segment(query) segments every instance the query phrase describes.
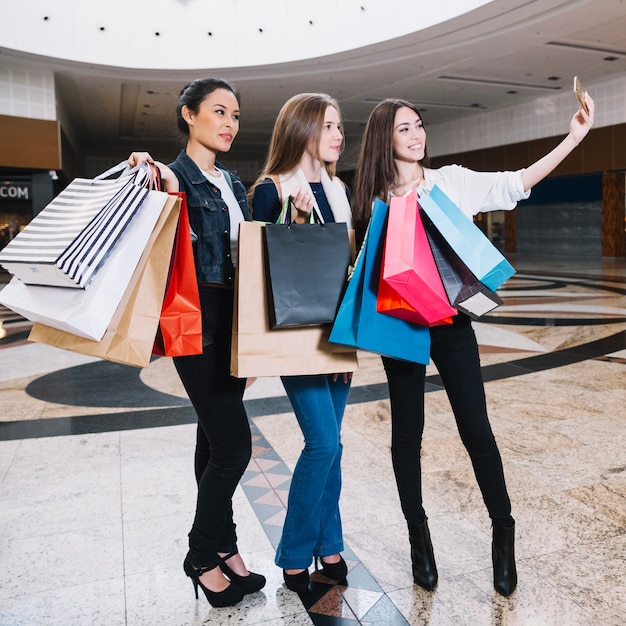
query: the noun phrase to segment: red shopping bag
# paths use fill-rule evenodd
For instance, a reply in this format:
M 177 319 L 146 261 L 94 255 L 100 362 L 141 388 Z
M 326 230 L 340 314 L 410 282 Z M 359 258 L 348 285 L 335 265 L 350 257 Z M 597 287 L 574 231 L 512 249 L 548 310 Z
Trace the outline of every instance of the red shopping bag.
M 182 200 L 180 215 L 174 245 L 167 285 L 160 317 L 159 325 L 152 353 L 161 356 L 185 356 L 202 353 L 202 325 L 199 295 L 185 193 L 176 193 Z
M 451 305 L 437 268 L 418 209 L 416 191 L 407 196 L 392 198 L 390 205 L 388 222 L 377 302 L 377 311 L 427 326 L 432 326 L 448 322 L 450 317 L 457 314 L 456 309 Z

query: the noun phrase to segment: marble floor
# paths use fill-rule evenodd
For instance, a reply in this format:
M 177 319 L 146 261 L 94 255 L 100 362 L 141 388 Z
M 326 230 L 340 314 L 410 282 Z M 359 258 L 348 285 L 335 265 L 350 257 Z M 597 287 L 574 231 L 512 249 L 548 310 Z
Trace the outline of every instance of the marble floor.
M 346 586 L 336 586 L 316 573 L 309 593 L 301 597 L 285 588 L 273 557 L 280 532 L 291 473 L 301 446 L 301 437 L 278 379 L 257 379 L 245 393 L 254 439 L 254 456 L 234 498 L 241 550 L 250 568 L 267 575 L 267 586 L 232 609 L 212 609 L 202 596 L 197 602 L 181 567 L 196 497 L 192 460 L 195 433 L 194 416 L 169 358 L 157 358 L 143 371 L 27 342 L 29 324 L 5 309 L 0 316 L 0 625 L 163 625 L 235 624 L 292 625 L 518 625 L 615 626 L 626 623 L 626 264 L 622 258 L 597 262 L 512 258 L 518 272 L 500 292 L 506 304 L 474 326 L 480 343 L 491 422 L 500 446 L 517 525 L 518 590 L 507 599 L 493 591 L 490 555 L 490 524 L 435 368 L 428 366 L 427 421 L 423 447 L 424 496 L 440 576 L 438 588 L 431 594 L 412 584 L 406 527 L 401 514 L 390 463 L 390 416 L 386 384 L 379 357 L 362 352 L 345 417 L 342 510 L 349 573 Z

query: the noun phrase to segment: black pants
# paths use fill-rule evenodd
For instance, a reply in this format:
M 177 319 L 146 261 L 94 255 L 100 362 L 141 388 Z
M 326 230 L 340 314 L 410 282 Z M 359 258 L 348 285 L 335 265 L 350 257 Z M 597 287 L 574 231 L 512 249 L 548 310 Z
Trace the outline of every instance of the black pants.
M 203 353 L 199 355 L 173 358 L 176 368 L 198 417 L 198 425 L 195 458 L 195 471 L 198 488 L 196 512 L 192 528 L 189 534 L 190 560 L 197 567 L 214 567 L 218 565 L 217 552 L 235 552 L 237 539 L 233 518 L 232 497 L 239 481 L 248 465 L 251 455 L 251 432 L 242 399 L 246 381 L 229 376 L 233 297 L 233 290 L 210 287 L 200 287 L 203 324 Z
M 476 478 L 490 517 L 506 524 L 511 522 L 511 506 L 505 483 L 501 458 L 488 418 L 477 343 L 469 318 L 459 313 L 452 324 L 431 328 L 431 357 L 439 372 L 448 396 L 462 441 L 470 456 Z M 392 461 L 403 512 L 407 521 L 420 525 L 426 517 L 422 502 L 420 451 L 424 425 L 425 366 L 383 357 L 389 387 L 392 419 Z

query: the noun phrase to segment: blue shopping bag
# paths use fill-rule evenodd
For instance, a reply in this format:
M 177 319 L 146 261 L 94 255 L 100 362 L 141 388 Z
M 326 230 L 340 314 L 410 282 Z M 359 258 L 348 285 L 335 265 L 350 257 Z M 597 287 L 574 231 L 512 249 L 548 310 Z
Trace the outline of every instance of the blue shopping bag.
M 330 342 L 344 345 L 398 359 L 425 364 L 429 364 L 430 344 L 430 334 L 428 328 L 376 311 L 378 287 L 388 211 L 388 206 L 380 200 L 376 200 L 373 207 L 372 215 L 362 248 L 356 262 L 354 271 L 342 300 L 329 337 Z
M 515 273 L 514 269 L 502 254 L 473 222 L 456 205 L 436 184 L 428 195 L 419 196 L 418 202 L 420 206 L 430 219 L 440 233 L 473 274 L 487 287 L 494 291 Z

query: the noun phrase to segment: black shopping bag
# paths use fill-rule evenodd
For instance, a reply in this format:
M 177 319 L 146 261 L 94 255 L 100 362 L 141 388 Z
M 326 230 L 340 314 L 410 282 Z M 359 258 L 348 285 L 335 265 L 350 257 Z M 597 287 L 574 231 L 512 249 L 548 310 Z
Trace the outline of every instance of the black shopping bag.
M 284 327 L 319 325 L 333 322 L 346 284 L 352 255 L 349 235 L 346 223 L 318 223 L 292 224 L 267 224 L 264 229 L 270 327 L 274 329 Z
M 462 260 L 456 253 L 423 211 L 421 213 L 429 244 L 440 276 L 451 305 L 474 319 L 478 318 L 501 305 L 503 301 L 496 293 L 487 287 L 473 274 Z

